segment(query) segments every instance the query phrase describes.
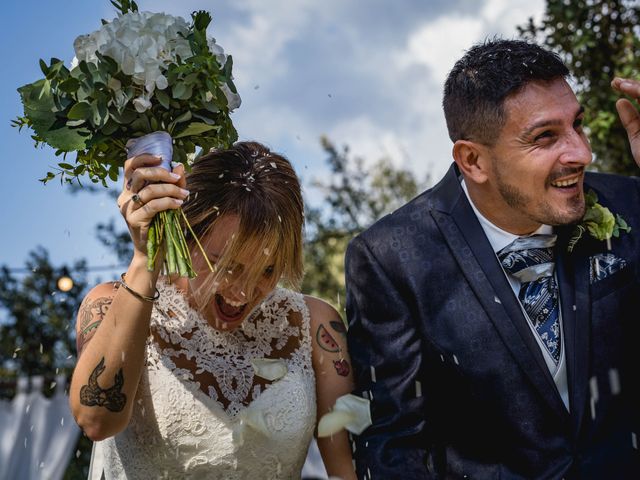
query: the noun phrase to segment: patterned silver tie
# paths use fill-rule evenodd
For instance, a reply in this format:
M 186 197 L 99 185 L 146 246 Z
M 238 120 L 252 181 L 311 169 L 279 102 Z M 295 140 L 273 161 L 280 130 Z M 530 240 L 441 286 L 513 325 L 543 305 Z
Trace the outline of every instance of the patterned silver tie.
M 528 237 L 518 238 L 497 253 L 498 257 L 504 269 L 510 274 L 517 278 L 521 283 L 519 298 L 534 328 L 551 356 L 557 365 L 560 355 L 561 336 L 559 318 L 558 288 L 554 274 L 555 265 L 553 255 L 553 247 L 556 241 L 556 235 L 535 235 Z

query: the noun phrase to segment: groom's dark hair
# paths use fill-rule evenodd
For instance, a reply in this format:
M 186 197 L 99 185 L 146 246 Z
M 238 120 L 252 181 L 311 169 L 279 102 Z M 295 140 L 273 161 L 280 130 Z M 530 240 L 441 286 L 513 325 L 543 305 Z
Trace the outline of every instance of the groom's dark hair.
M 470 140 L 487 145 L 493 145 L 506 121 L 504 102 L 509 95 L 516 93 L 530 82 L 535 80 L 548 81 L 565 77 L 570 73 L 558 55 L 534 44 L 518 40 L 493 39 L 473 46 L 456 63 L 447 78 L 444 88 L 443 106 L 449 135 L 452 141 L 463 140 Z

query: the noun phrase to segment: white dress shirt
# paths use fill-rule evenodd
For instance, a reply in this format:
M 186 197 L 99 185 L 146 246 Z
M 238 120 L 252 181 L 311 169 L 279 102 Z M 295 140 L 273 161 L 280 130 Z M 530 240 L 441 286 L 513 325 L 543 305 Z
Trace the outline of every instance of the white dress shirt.
M 538 344 L 564 404 L 569 411 L 568 387 L 565 357 L 564 338 L 564 334 L 562 326 L 562 317 L 559 298 L 559 318 L 561 335 L 560 342 L 560 357 L 557 365 L 547 350 L 535 329 L 530 321 L 527 322 Z M 477 209 L 469 195 L 467 187 L 462 179 L 461 186 L 483 230 L 493 249 L 496 254 L 502 249 L 514 241 L 518 236 L 501 229 L 495 225 L 490 221 Z M 505 275 L 515 295 L 519 302 L 518 295 L 520 289 L 521 283 L 516 277 L 505 272 Z M 548 225 L 541 225 L 541 227 L 531 234 L 553 234 L 553 227 Z M 528 319 L 528 315 L 520 303 L 524 316 Z

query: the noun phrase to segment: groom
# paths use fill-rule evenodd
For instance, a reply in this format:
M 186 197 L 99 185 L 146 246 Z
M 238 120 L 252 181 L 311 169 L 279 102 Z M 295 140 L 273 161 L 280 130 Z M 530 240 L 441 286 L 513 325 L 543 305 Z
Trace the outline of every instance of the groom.
M 496 39 L 473 47 L 456 63 L 445 84 L 443 104 L 455 161 L 440 183 L 381 220 L 351 242 L 346 256 L 348 341 L 355 372 L 356 394 L 370 399 L 373 424 L 354 440 L 358 478 L 385 479 L 467 478 L 472 479 L 640 479 L 640 198 L 640 179 L 585 172 L 593 157 L 582 125 L 584 113 L 565 77 L 570 73 L 556 55 L 530 43 Z M 587 230 L 577 242 L 574 233 L 585 212 L 585 194 L 626 221 L 618 223 L 619 236 L 606 241 L 593 238 Z M 629 100 L 619 100 L 617 106 L 637 162 L 640 158 L 640 116 Z M 640 98 L 640 82 L 614 80 L 613 87 L 623 93 Z

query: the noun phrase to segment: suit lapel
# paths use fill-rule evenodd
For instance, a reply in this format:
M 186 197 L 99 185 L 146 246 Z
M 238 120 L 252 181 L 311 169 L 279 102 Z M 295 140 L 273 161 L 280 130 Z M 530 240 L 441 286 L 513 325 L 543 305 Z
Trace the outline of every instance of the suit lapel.
M 567 254 L 566 250 L 569 228 L 560 229 L 557 254 L 557 273 L 560 290 L 560 296 L 562 311 L 564 342 L 567 365 L 567 375 L 570 399 L 572 432 L 577 436 L 583 418 L 588 392 L 589 325 L 590 313 L 589 283 L 589 265 L 584 256 L 577 253 Z
M 434 193 L 438 199 L 431 212 L 462 271 L 503 341 L 525 373 L 554 411 L 562 417 L 567 418 L 566 409 L 544 360 L 543 356 L 522 312 L 520 305 L 514 294 L 489 242 L 459 183 L 457 168 L 454 164 Z

